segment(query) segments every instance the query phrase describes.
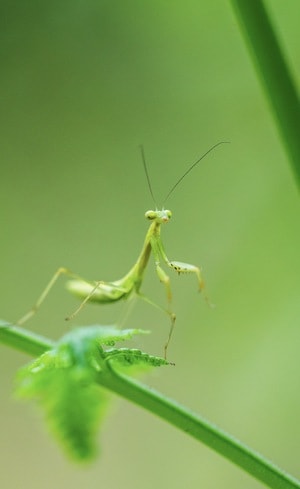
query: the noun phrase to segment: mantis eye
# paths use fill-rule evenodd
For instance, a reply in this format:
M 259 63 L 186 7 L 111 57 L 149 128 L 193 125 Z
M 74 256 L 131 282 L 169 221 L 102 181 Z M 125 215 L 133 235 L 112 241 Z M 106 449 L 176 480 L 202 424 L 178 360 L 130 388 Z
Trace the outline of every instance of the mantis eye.
M 166 210 L 166 213 L 169 220 L 172 216 L 172 212 L 170 210 Z
M 156 212 L 151 210 L 150 210 L 145 213 L 145 217 L 149 220 L 154 220 L 157 216 Z

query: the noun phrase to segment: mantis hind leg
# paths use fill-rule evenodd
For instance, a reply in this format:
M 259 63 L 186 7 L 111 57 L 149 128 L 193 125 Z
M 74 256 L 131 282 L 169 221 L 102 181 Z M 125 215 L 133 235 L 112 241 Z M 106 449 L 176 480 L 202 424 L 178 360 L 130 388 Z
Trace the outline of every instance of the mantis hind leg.
M 138 291 L 137 295 L 146 302 L 167 314 L 169 317 L 171 322 L 168 337 L 166 342 L 164 346 L 164 358 L 167 359 L 167 352 L 168 348 L 173 332 L 175 324 L 176 318 L 176 317 L 175 313 L 174 313 L 168 309 L 166 309 L 161 306 L 153 301 L 143 294 L 139 293 Z
M 160 281 L 165 285 L 165 286 L 167 297 L 169 308 L 171 305 L 172 295 L 169 276 L 166 274 L 159 264 L 160 263 L 156 263 L 156 271 Z M 167 311 L 171 319 L 171 324 L 168 337 L 166 343 L 164 347 L 164 356 L 166 360 L 167 355 L 167 351 L 173 332 L 175 324 L 176 319 L 176 315 L 170 309 Z
M 168 304 L 168 309 L 166 310 L 164 309 L 168 314 L 171 320 L 170 328 L 167 340 L 164 346 L 164 357 L 166 360 L 168 347 L 172 336 L 175 324 L 176 319 L 176 315 L 171 311 L 172 291 L 171 293 L 170 279 L 169 277 L 160 265 L 160 255 L 164 261 L 168 261 L 164 251 L 163 246 L 159 238 L 151 239 L 151 245 L 155 261 L 156 272 L 160 281 L 164 284 L 166 292 Z
M 93 287 L 91 291 L 84 299 L 76 309 L 76 310 L 64 319 L 68 321 L 71 320 L 83 309 L 83 308 L 92 296 L 94 295 L 101 284 L 103 282 L 96 282 L 95 286 Z
M 156 271 L 160 281 L 165 285 L 165 286 L 167 297 L 169 308 L 171 305 L 172 296 L 170 284 L 170 279 L 169 277 L 160 266 L 157 262 L 156 265 Z M 167 311 L 170 317 L 171 321 L 170 329 L 169 332 L 167 340 L 164 346 L 164 357 L 166 360 L 167 356 L 167 352 L 168 348 L 173 332 L 175 324 L 176 319 L 176 315 L 172 312 L 169 310 Z
M 18 325 L 22 325 L 33 316 L 34 316 L 46 298 L 50 291 L 57 281 L 60 276 L 63 275 L 81 280 L 79 277 L 65 267 L 59 267 L 52 277 L 41 294 L 38 298 L 36 302 L 28 312 L 19 319 L 16 323 Z
M 60 276 L 64 275 L 77 281 L 89 284 L 92 288 L 90 292 L 86 296 L 80 304 L 78 308 L 69 316 L 64 319 L 69 320 L 75 317 L 88 301 L 96 292 L 101 285 L 108 285 L 115 288 L 121 292 L 125 292 L 122 288 L 112 283 L 107 283 L 99 281 L 97 282 L 89 282 L 64 267 L 60 267 L 54 274 L 39 297 L 36 302 L 31 309 L 16 322 L 17 325 L 22 325 L 32 317 L 34 316 L 46 298 L 50 291 L 57 281 Z
M 154 246 L 154 253 L 157 260 L 155 265 L 157 274 L 160 281 L 164 284 L 166 292 L 168 304 L 168 308 L 166 309 L 157 304 L 147 297 L 143 295 L 139 292 L 138 295 L 147 302 L 157 308 L 161 310 L 169 316 L 171 322 L 168 337 L 166 342 L 164 346 L 164 358 L 167 359 L 167 352 L 168 348 L 173 332 L 175 324 L 176 318 L 175 313 L 171 311 L 171 305 L 172 295 L 169 276 L 166 273 L 161 267 L 158 260 L 158 255 L 155 251 L 156 251 Z

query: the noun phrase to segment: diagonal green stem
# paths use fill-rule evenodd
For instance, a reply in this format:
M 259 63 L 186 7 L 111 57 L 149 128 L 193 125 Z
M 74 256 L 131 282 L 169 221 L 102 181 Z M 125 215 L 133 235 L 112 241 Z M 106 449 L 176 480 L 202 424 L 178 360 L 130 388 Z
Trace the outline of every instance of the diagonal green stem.
M 46 351 L 54 347 L 56 342 L 42 336 L 38 335 L 23 328 L 18 327 L 4 321 L 0 320 L 0 342 L 29 355 L 36 357 L 42 355 Z
M 193 413 L 173 400 L 167 398 L 158 392 L 126 376 L 118 374 L 111 368 L 98 374 L 98 383 L 104 387 L 118 394 L 132 402 L 155 414 L 181 430 L 205 444 L 262 482 L 274 489 L 300 489 L 300 482 L 274 465 L 263 457 L 200 416 Z M 0 321 L 0 341 L 33 356 L 39 355 L 52 348 L 55 342 L 25 330 Z
M 231 461 L 262 482 L 274 489 L 300 488 L 300 482 L 290 476 L 274 465 L 258 453 L 249 448 L 239 441 L 202 417 L 190 411 L 173 400 L 167 398 L 156 391 L 126 376 L 118 375 L 114 372 L 110 378 L 106 374 L 102 379 L 99 375 L 99 383 L 127 399 L 150 411 L 181 430 L 200 441 Z
M 296 178 L 300 184 L 300 109 L 299 98 L 290 73 L 284 54 L 278 41 L 267 12 L 266 11 L 262 0 L 231 0 L 245 36 L 250 51 L 253 57 L 257 71 L 275 117 L 277 125 L 285 146 Z

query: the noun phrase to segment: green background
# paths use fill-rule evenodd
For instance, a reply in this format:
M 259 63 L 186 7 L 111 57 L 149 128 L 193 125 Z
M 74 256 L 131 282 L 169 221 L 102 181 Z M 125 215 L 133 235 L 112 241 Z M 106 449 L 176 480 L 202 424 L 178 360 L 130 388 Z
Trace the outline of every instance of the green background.
M 269 109 L 229 3 L 218 1 L 161 2 L 75 0 L 59 2 L 1 2 L 1 161 L 0 165 L 1 233 L 1 318 L 14 322 L 27 311 L 58 266 L 64 265 L 85 278 L 111 280 L 121 277 L 136 260 L 147 229 L 143 213 L 153 206 L 142 167 L 138 144 L 144 144 L 154 192 L 160 204 L 171 187 L 193 161 L 219 140 L 229 140 L 232 144 L 219 147 L 200 164 L 171 197 L 167 204 L 174 214 L 171 222 L 161 232 L 169 258 L 202 266 L 209 296 L 217 307 L 211 311 L 197 292 L 195 276 L 177 276 L 170 271 L 177 324 L 168 355 L 177 367 L 156 369 L 144 379 L 148 384 L 210 419 L 296 476 L 300 477 L 299 376 L 299 247 L 299 202 L 295 182 Z M 107 488 L 200 487 L 258 488 L 262 485 L 211 451 L 145 411 L 115 397 L 112 411 L 99 437 L 102 455 L 93 465 L 82 468 L 67 461 L 45 429 L 40 416 L 32 405 L 18 402 L 12 397 L 15 370 L 29 359 L 1 345 L 1 462 L 0 479 L 3 487 L 26 488 L 80 487 Z M 78 304 L 64 289 L 62 278 L 36 317 L 25 326 L 55 339 L 72 327 L 63 320 Z M 295 76 L 299 79 L 300 46 L 297 1 L 285 3 L 275 0 L 266 2 Z M 152 329 L 152 336 L 136 340 L 134 346 L 161 355 L 169 324 L 165 315 L 138 300 L 125 326 Z M 123 304 L 103 307 L 89 306 L 74 320 L 73 325 L 118 322 L 124 313 Z M 151 260 L 142 291 L 165 306 L 165 291 L 158 281 Z

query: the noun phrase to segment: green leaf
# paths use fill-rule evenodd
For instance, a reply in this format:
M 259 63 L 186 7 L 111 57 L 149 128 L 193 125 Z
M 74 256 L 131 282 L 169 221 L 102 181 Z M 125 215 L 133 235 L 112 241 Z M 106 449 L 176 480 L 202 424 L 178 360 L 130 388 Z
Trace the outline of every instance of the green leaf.
M 120 330 L 114 327 L 96 326 L 90 326 L 71 331 L 59 340 L 54 347 L 43 354 L 30 364 L 19 371 L 18 378 L 18 393 L 22 398 L 34 398 L 44 410 L 46 418 L 51 430 L 62 444 L 70 456 L 78 460 L 92 460 L 97 453 L 96 435 L 106 411 L 106 392 L 97 385 L 96 381 L 99 374 L 103 375 L 107 373 L 111 376 L 113 366 L 156 366 L 169 364 L 166 360 L 146 354 L 137 349 L 113 348 L 105 350 L 105 346 L 114 345 L 116 341 L 126 340 L 137 334 L 145 334 L 144 330 Z
M 97 454 L 98 450 L 95 441 L 95 437 L 104 414 L 106 405 L 104 391 L 95 384 L 95 372 L 88 366 L 77 365 L 72 358 L 72 352 L 59 348 L 47 352 L 40 357 L 27 367 L 21 370 L 18 377 L 19 387 L 18 392 L 23 397 L 36 399 L 39 405 L 44 409 L 47 422 L 51 430 L 63 445 L 70 456 L 79 460 L 90 460 Z
M 170 362 L 163 358 L 155 356 L 150 355 L 137 349 L 120 348 L 118 349 L 111 349 L 106 351 L 106 359 L 110 361 L 113 365 L 126 367 L 131 366 L 143 366 L 156 367 L 164 365 L 170 365 Z
M 90 348 L 91 344 L 103 346 L 107 345 L 110 346 L 114 346 L 116 342 L 131 339 L 133 336 L 141 334 L 149 334 L 149 331 L 138 329 L 127 329 L 121 330 L 113 326 L 105 326 L 93 325 L 85 327 L 78 328 L 64 335 L 59 342 L 60 345 L 67 344 L 72 344 L 74 349 L 84 349 L 85 347 Z

